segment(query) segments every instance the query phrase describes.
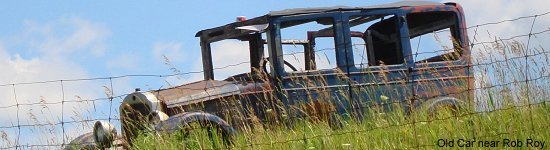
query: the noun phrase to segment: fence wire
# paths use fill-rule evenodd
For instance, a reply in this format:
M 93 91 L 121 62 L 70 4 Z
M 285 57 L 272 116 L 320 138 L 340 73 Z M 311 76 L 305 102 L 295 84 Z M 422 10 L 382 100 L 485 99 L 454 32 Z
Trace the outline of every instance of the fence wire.
M 113 116 L 119 112 L 118 107 L 124 98 L 131 93 L 115 95 L 114 81 L 132 78 L 147 77 L 162 79 L 171 77 L 205 73 L 203 71 L 193 71 L 189 72 L 181 72 L 174 74 L 133 74 L 109 77 L 55 80 L 17 83 L 1 84 L 0 88 L 6 88 L 8 93 L 13 93 L 13 99 L 5 100 L 15 102 L 15 104 L 0 103 L 0 113 L 16 116 L 8 121 L 0 124 L 0 134 L 2 139 L 0 149 L 58 149 L 67 146 L 71 140 L 80 134 L 92 131 L 69 133 L 69 129 L 78 131 L 79 128 L 90 129 L 90 124 L 99 121 L 114 122 L 119 125 L 120 117 Z M 510 107 L 474 108 L 477 110 L 443 118 L 434 118 L 427 120 L 411 117 L 410 121 L 403 123 L 384 126 L 375 126 L 370 128 L 351 131 L 335 131 L 330 134 L 326 134 L 310 136 L 305 135 L 300 138 L 262 143 L 251 141 L 245 144 L 233 145 L 225 148 L 253 148 L 259 146 L 271 146 L 279 144 L 287 144 L 295 142 L 307 142 L 311 140 L 351 134 L 364 134 L 378 130 L 383 130 L 413 126 L 412 134 L 417 135 L 422 131 L 417 130 L 419 124 L 435 124 L 439 121 L 467 118 L 472 119 L 476 115 L 484 115 L 503 111 L 527 108 L 529 113 L 529 128 L 478 136 L 474 126 L 470 132 L 472 139 L 492 138 L 523 132 L 534 134 L 541 132 L 548 132 L 546 128 L 550 126 L 535 127 L 532 112 L 535 107 L 546 106 L 550 100 L 548 96 L 550 79 L 549 66 L 538 66 L 537 63 L 548 65 L 549 52 L 545 51 L 543 43 L 534 43 L 542 45 L 534 45 L 533 39 L 545 39 L 540 37 L 548 34 L 549 29 L 534 32 L 535 24 L 544 16 L 548 16 L 550 12 L 494 22 L 487 23 L 466 27 L 469 31 L 473 30 L 473 37 L 470 37 L 469 45 L 472 52 L 479 51 L 485 52 L 493 50 L 484 44 L 496 45 L 500 44 L 507 45 L 507 41 L 514 41 L 520 38 L 526 38 L 523 54 L 511 57 L 505 56 L 493 56 L 489 59 L 481 58 L 472 58 L 475 60 L 473 64 L 474 72 L 491 73 L 498 71 L 494 69 L 504 64 L 511 63 L 525 64 L 519 69 L 524 69 L 522 75 L 497 79 L 476 79 L 480 81 L 487 80 L 488 83 L 476 83 L 475 88 L 458 90 L 446 95 L 462 94 L 475 91 L 476 104 L 482 100 L 486 103 L 491 103 L 492 99 L 481 93 L 507 90 L 521 87 L 524 91 L 525 97 L 516 96 L 515 100 L 526 98 L 527 104 L 517 104 Z M 520 34 L 488 41 L 479 41 L 479 29 L 484 27 L 497 26 L 504 23 L 521 21 L 532 18 L 528 33 Z M 27 86 L 51 84 L 59 84 L 61 99 L 57 102 L 49 102 L 42 100 L 25 103 L 21 99 L 19 89 Z M 93 99 L 66 99 L 67 84 L 81 82 L 106 82 L 105 91 L 106 96 Z M 81 104 L 90 105 L 94 108 L 106 105 L 108 110 L 102 110 L 108 117 L 96 117 L 90 113 L 86 116 L 67 116 L 70 114 L 69 105 L 77 108 Z M 44 114 L 49 108 L 59 107 L 59 117 L 54 117 L 42 122 L 31 113 L 25 113 L 38 109 Z M 438 148 L 437 142 L 427 143 L 421 143 L 416 137 L 411 147 L 400 147 L 400 149 Z M 221 70 L 251 63 L 246 61 L 235 64 L 214 68 L 214 70 Z M 24 139 L 28 140 L 35 138 L 45 138 L 46 143 L 30 143 L 20 142 Z M 390 105 L 406 103 L 406 99 L 392 102 L 385 102 L 380 105 Z M 206 92 L 209 87 L 193 88 L 180 87 L 181 89 L 202 90 Z M 36 132 L 46 134 L 52 137 L 35 137 Z M 450 51 L 448 49 L 443 49 L 425 53 L 437 53 Z M 352 109 L 367 109 L 373 107 L 373 104 Z M 293 56 L 301 52 L 295 52 L 283 56 Z M 326 51 L 335 49 L 318 49 L 317 52 Z M 267 124 L 272 123 L 268 120 L 262 120 L 262 123 Z M 221 110 L 212 114 L 223 113 Z M 50 110 L 49 114 L 57 114 Z M 228 84 L 213 86 L 220 87 Z M 31 118 L 22 118 L 24 115 Z M 335 111 L 329 111 L 328 113 L 335 113 Z M 74 103 L 79 105 L 70 105 Z

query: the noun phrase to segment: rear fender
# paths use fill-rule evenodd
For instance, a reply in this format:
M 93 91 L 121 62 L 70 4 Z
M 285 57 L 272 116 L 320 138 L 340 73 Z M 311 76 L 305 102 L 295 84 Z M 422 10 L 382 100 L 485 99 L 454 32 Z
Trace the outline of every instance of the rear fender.
M 422 111 L 423 111 L 429 114 L 433 114 L 437 112 L 438 110 L 437 111 L 438 106 L 453 106 L 457 111 L 461 111 L 461 109 L 464 109 L 464 103 L 463 101 L 453 97 L 439 97 L 431 99 L 430 99 L 422 103 L 420 107 Z

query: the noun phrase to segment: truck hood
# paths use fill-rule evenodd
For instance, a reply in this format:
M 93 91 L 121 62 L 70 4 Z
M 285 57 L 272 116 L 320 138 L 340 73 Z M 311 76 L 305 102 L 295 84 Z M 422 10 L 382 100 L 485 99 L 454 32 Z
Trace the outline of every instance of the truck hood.
M 153 92 L 158 99 L 166 104 L 168 108 L 172 108 L 178 106 L 191 104 L 219 98 L 232 95 L 240 94 L 241 92 L 237 85 L 226 81 L 206 80 L 183 85 L 171 88 L 159 90 Z

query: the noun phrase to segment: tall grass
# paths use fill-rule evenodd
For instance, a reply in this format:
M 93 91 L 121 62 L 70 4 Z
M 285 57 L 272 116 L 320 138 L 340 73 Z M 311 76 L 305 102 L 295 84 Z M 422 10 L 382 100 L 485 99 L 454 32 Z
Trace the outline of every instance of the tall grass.
M 370 73 L 365 75 L 379 79 L 378 84 L 361 86 L 350 90 L 343 88 L 326 88 L 334 81 L 345 83 L 353 82 L 343 71 L 337 71 L 332 77 L 314 76 L 320 72 L 308 72 L 309 77 L 298 75 L 289 79 L 298 88 L 304 88 L 307 94 L 294 96 L 299 98 L 290 100 L 293 105 L 285 105 L 271 93 L 262 93 L 255 95 L 259 100 L 249 100 L 242 97 L 229 97 L 219 100 L 215 106 L 221 108 L 215 114 L 220 116 L 240 131 L 234 136 L 231 144 L 224 143 L 216 131 L 211 135 L 199 124 L 190 124 L 181 132 L 170 133 L 156 132 L 150 129 L 142 132 L 132 142 L 132 149 L 222 149 L 226 148 L 247 149 L 400 149 L 437 148 L 440 140 L 453 140 L 464 139 L 468 140 L 501 141 L 505 139 L 529 139 L 549 141 L 550 113 L 549 99 L 550 81 L 548 70 L 550 66 L 549 56 L 543 47 L 528 48 L 523 43 L 516 41 L 497 41 L 475 49 L 473 61 L 476 84 L 475 89 L 456 89 L 455 93 L 447 93 L 452 96 L 463 97 L 466 107 L 457 112 L 442 109 L 436 114 L 431 114 L 422 109 L 402 107 L 416 102 L 401 98 L 409 91 L 394 91 L 395 88 L 404 88 L 409 86 L 406 79 L 392 78 L 389 74 L 391 66 L 381 65 L 379 70 L 362 70 Z M 442 88 L 462 86 L 468 81 L 440 84 L 426 82 L 418 86 L 427 91 L 439 93 Z M 454 67 L 440 69 L 428 68 L 419 76 L 431 75 L 437 77 L 451 76 L 459 73 Z M 60 129 L 54 125 L 56 119 L 46 118 L 49 124 L 39 127 L 38 131 L 55 136 L 55 131 Z M 256 82 L 270 84 L 272 81 L 268 74 L 256 70 L 256 75 L 248 78 L 259 78 Z M 6 131 L 0 130 L 0 139 L 9 146 L 16 144 Z M 348 93 L 365 96 L 358 99 L 344 96 L 344 99 L 335 99 L 335 94 Z M 188 111 L 201 111 L 208 106 L 201 104 L 184 109 Z M 337 108 L 348 103 L 350 108 L 336 116 Z M 278 90 L 285 96 L 294 93 L 260 86 L 265 91 Z M 175 74 L 182 73 L 166 59 L 166 63 Z M 252 107 L 240 107 L 244 104 L 263 106 L 264 110 L 256 110 Z M 105 94 L 112 98 L 112 90 L 105 86 Z M 30 111 L 29 118 L 39 124 L 34 114 Z M 468 92 L 475 92 L 475 99 L 468 99 Z M 47 142 L 55 145 L 61 142 L 52 138 Z M 79 112 L 75 112 L 76 120 L 84 120 Z M 382 95 L 372 94 L 381 90 Z M 259 111 L 261 116 L 256 116 L 255 111 Z M 44 105 L 46 112 L 50 110 Z M 402 71 L 396 73 L 407 74 Z M 357 104 L 356 100 L 363 103 Z M 375 99 L 379 101 L 368 101 Z
M 439 109 L 435 115 L 418 108 L 403 108 L 402 103 L 415 103 L 408 100 L 397 99 L 405 93 L 395 92 L 388 86 L 392 82 L 398 82 L 393 86 L 409 86 L 404 79 L 393 79 L 387 76 L 388 71 L 383 64 L 380 73 L 368 75 L 380 77 L 382 86 L 368 86 L 351 89 L 354 94 L 368 94 L 383 88 L 388 88 L 380 98 L 373 94 L 366 99 L 381 99 L 383 101 L 354 105 L 342 115 L 333 115 L 341 101 L 351 105 L 354 100 L 349 98 L 334 99 L 334 95 L 347 89 L 311 88 L 315 87 L 328 87 L 330 81 L 324 77 L 298 77 L 290 79 L 299 87 L 306 88 L 307 95 L 316 95 L 315 100 L 307 99 L 308 96 L 298 97 L 293 106 L 284 105 L 270 93 L 258 94 L 265 101 L 242 101 L 242 97 L 233 97 L 221 100 L 224 109 L 219 112 L 211 112 L 218 114 L 240 129 L 238 134 L 233 137 L 233 144 L 224 144 L 217 135 L 211 136 L 199 126 L 195 126 L 190 130 L 173 134 L 148 132 L 139 135 L 133 143 L 134 149 L 213 149 L 226 148 L 249 149 L 400 149 L 437 148 L 444 141 L 456 141 L 460 139 L 482 141 L 502 141 L 506 139 L 525 141 L 529 139 L 549 141 L 550 133 L 547 129 L 550 124 L 549 90 L 550 74 L 547 70 L 550 65 L 549 56 L 542 47 L 529 50 L 519 41 L 496 41 L 492 45 L 476 48 L 473 60 L 476 81 L 475 89 L 458 88 L 455 92 L 447 95 L 463 98 L 466 106 L 457 113 L 446 109 Z M 463 86 L 469 81 L 442 84 L 426 82 L 419 87 L 431 92 L 439 93 L 443 88 Z M 265 110 L 261 110 L 265 116 L 254 116 L 252 108 L 235 107 L 244 102 L 266 105 Z M 450 67 L 443 70 L 451 73 L 441 73 L 442 69 L 426 69 L 427 75 L 438 77 L 451 76 L 459 72 Z M 331 78 L 341 82 L 352 82 L 341 72 Z M 259 74 L 263 82 L 270 83 L 269 78 L 264 74 Z M 475 99 L 468 99 L 468 92 L 475 92 Z M 194 108 L 199 111 L 205 106 L 201 105 Z M 510 148 L 502 143 L 496 147 Z M 286 91 L 280 91 L 284 95 L 293 94 Z M 473 147 L 484 148 L 477 143 Z M 355 111 L 360 108 L 365 111 Z M 257 118 L 267 118 L 262 120 Z
M 519 139 L 524 141 L 528 138 L 538 140 L 548 140 L 550 133 L 546 131 L 550 123 L 550 117 L 546 114 L 550 113 L 550 108 L 545 104 L 540 104 L 530 109 L 526 107 L 512 107 L 488 113 L 478 113 L 455 116 L 447 114 L 440 118 L 435 120 L 429 117 L 417 116 L 404 116 L 394 113 L 384 113 L 374 114 L 371 119 L 367 119 L 361 122 L 347 121 L 342 128 L 335 130 L 325 123 L 314 123 L 306 121 L 298 122 L 293 128 L 281 127 L 269 129 L 261 129 L 250 132 L 244 131 L 236 136 L 233 145 L 223 146 L 223 142 L 216 138 L 212 141 L 204 131 L 194 131 L 188 139 L 175 135 L 159 135 L 152 133 L 141 134 L 133 143 L 133 148 L 140 149 L 216 149 L 220 148 L 273 149 L 409 149 L 437 147 L 438 139 L 456 140 L 461 139 L 471 140 L 500 141 L 504 139 Z M 535 118 L 533 128 L 529 124 L 530 120 L 528 114 Z M 411 122 L 412 117 L 424 121 Z M 402 117 L 408 117 L 405 121 Z

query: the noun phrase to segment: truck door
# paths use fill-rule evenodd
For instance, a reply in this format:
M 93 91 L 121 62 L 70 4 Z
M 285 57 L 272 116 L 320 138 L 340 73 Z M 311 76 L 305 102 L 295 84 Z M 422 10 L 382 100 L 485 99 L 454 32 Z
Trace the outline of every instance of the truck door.
M 348 42 L 348 52 L 352 53 L 352 64 L 350 64 L 350 70 L 349 75 L 351 82 L 351 94 L 354 100 L 354 109 L 359 116 L 366 113 L 373 114 L 370 111 L 384 112 L 390 110 L 403 110 L 408 111 L 408 101 L 412 95 L 411 85 L 410 87 L 409 69 L 412 61 L 405 56 L 410 55 L 409 39 L 404 37 L 408 37 L 408 33 L 406 27 L 406 23 L 400 10 L 397 9 L 393 10 L 374 10 L 366 12 L 347 13 L 344 17 L 346 21 L 345 27 L 350 30 L 346 32 L 346 38 Z M 350 35 L 354 32 L 363 32 L 363 36 L 359 39 Z
M 280 67 L 281 71 L 281 79 L 282 102 L 286 111 L 290 117 L 306 117 L 315 120 L 327 120 L 331 118 L 335 112 L 342 114 L 346 114 L 349 103 L 349 83 L 346 76 L 347 71 L 346 64 L 345 47 L 343 40 L 343 33 L 341 29 L 340 13 L 336 12 L 334 13 L 329 13 L 295 17 L 289 17 L 280 19 L 280 35 L 281 39 L 308 39 L 308 33 L 317 32 L 326 32 L 334 35 L 310 39 L 309 43 L 315 43 L 314 48 L 309 52 L 304 51 L 301 47 L 286 44 L 281 46 L 281 52 L 277 61 L 279 62 L 284 61 L 284 67 Z M 307 59 L 306 55 L 313 58 Z M 273 57 L 272 51 L 270 56 Z
M 465 102 L 469 99 L 469 84 L 472 77 L 469 68 L 469 61 L 464 56 L 469 54 L 469 50 L 465 43 L 464 33 L 459 29 L 464 29 L 461 17 L 455 7 L 446 6 L 441 7 L 449 7 L 455 9 L 433 9 L 438 11 L 427 11 L 407 14 L 407 20 L 410 36 L 410 40 L 414 64 L 414 68 L 411 75 L 414 82 L 413 84 L 417 99 L 416 105 L 419 105 L 428 100 L 440 97 L 453 97 Z

